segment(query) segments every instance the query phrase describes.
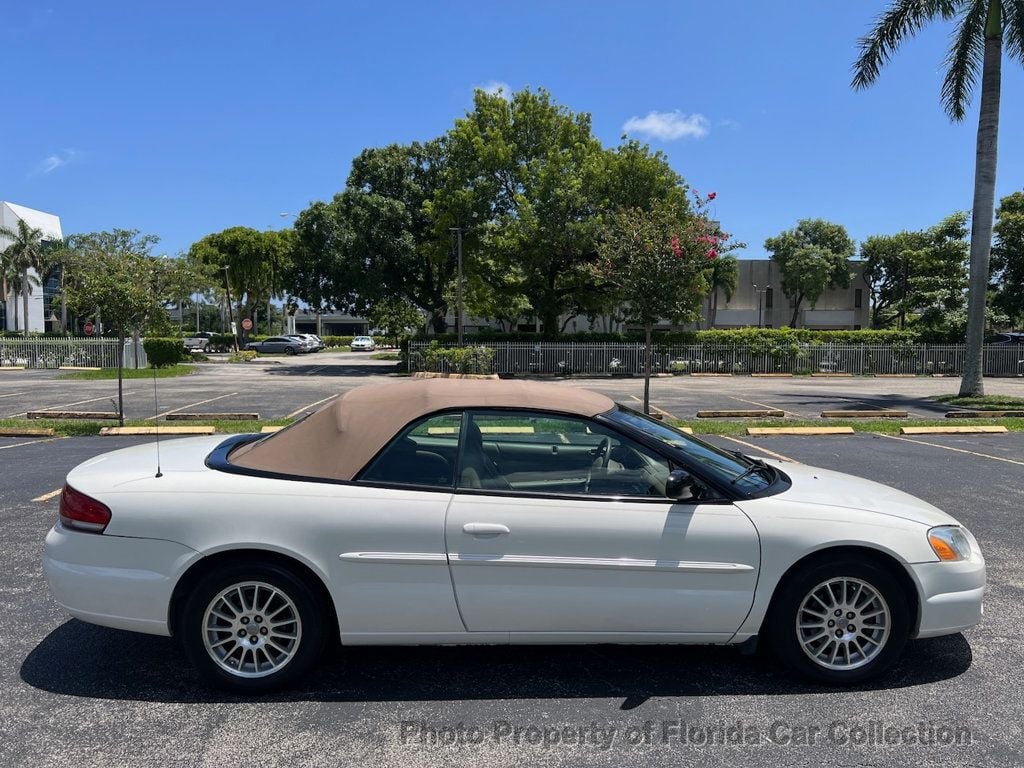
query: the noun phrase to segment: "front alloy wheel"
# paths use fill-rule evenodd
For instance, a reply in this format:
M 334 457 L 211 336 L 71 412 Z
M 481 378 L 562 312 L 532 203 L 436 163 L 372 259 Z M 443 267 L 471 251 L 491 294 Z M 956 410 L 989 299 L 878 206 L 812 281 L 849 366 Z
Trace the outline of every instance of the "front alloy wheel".
M 844 557 L 808 566 L 788 577 L 780 587 L 765 629 L 770 644 L 783 662 L 802 675 L 830 684 L 852 684 L 880 674 L 897 660 L 910 633 L 910 608 L 903 587 L 887 568 L 871 560 Z
M 259 693 L 274 690 L 296 681 L 317 661 L 324 647 L 324 633 L 321 617 L 324 613 L 315 594 L 303 579 L 284 567 L 251 563 L 236 563 L 217 570 L 203 578 L 189 596 L 182 609 L 179 632 L 185 651 L 198 670 L 213 684 L 240 692 Z

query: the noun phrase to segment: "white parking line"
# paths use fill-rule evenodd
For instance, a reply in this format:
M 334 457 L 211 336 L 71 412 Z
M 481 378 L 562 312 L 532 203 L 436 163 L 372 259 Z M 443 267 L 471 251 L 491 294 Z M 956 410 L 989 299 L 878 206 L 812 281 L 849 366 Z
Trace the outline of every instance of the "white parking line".
M 330 396 L 298 409 L 287 415 L 285 418 L 292 418 L 315 407 L 338 397 L 338 393 Z
M 784 461 L 794 463 L 801 463 L 794 459 L 765 448 L 759 445 L 728 436 L 720 435 L 718 437 L 743 445 L 760 453 L 766 454 L 774 458 Z
M 960 453 L 966 454 L 1021 466 L 1024 466 L 1024 461 L 1011 459 L 978 452 L 930 442 L 891 435 L 879 433 L 872 433 L 880 437 L 923 445 Z
M 192 403 L 151 416 L 148 417 L 144 420 L 154 420 L 183 410 L 187 408 L 193 407 L 211 402 L 228 397 L 234 396 L 239 394 L 238 392 L 235 392 Z
M 0 450 L 4 450 L 42 443 L 52 442 L 58 440 L 67 439 L 66 435 L 65 436 L 57 437 L 35 440 L 10 445 L 0 446 Z
M 116 393 L 115 396 L 102 396 L 74 402 L 58 404 L 44 407 L 36 410 L 45 411 L 58 410 L 72 406 L 85 404 L 102 400 L 108 400 L 116 402 Z M 27 411 L 10 415 L 5 418 L 14 418 L 27 415 Z M 123 392 L 123 396 L 127 396 L 134 393 L 134 391 Z
M 329 366 L 323 365 L 310 370 L 303 375 L 313 375 Z
M 52 491 L 41 495 L 32 499 L 33 502 L 44 502 L 48 501 L 58 495 L 62 493 L 62 487 Z
M 0 398 L 12 397 L 15 396 L 26 394 L 25 392 L 14 392 L 16 393 L 11 393 L 0 395 Z

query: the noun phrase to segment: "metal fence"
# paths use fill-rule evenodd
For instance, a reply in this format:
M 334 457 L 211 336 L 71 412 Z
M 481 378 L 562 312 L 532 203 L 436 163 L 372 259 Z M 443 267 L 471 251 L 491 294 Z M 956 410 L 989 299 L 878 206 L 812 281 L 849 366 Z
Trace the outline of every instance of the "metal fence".
M 658 373 L 692 374 L 709 373 L 753 374 L 797 374 L 906 375 L 962 375 L 966 345 L 860 345 L 826 344 L 785 347 L 703 344 L 654 344 L 651 369 Z M 474 346 L 491 349 L 490 372 L 504 374 L 606 375 L 635 375 L 643 372 L 644 345 L 640 343 L 594 342 L 482 342 Z M 984 373 L 988 376 L 1024 376 L 1024 345 L 986 345 L 984 349 Z M 428 342 L 411 342 L 409 370 L 453 371 L 452 363 L 443 354 L 431 353 Z M 449 343 L 439 345 L 442 349 L 457 346 Z
M 119 343 L 117 339 L 103 338 L 22 338 L 0 337 L 0 367 L 54 368 L 69 367 L 89 367 L 112 368 L 117 366 L 117 352 Z M 124 367 L 129 368 L 143 368 L 149 363 L 141 341 L 137 345 L 129 338 L 124 344 Z

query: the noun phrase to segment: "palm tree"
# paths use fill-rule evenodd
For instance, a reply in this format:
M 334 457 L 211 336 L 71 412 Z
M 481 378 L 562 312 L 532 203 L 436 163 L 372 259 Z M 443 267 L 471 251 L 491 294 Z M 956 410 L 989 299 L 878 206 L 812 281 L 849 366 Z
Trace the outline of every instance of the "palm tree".
M 41 272 L 43 268 L 45 244 L 43 232 L 39 229 L 30 227 L 24 220 L 19 219 L 16 228 L 0 227 L 0 238 L 12 241 L 0 255 L 7 266 L 5 274 L 18 274 L 23 303 L 23 334 L 27 337 L 29 332 L 28 313 L 29 298 L 33 283 L 39 284 L 38 279 L 32 276 L 31 271 Z
M 738 266 L 738 260 L 732 256 L 721 256 L 713 261 L 711 267 L 706 271 L 705 275 L 709 288 L 709 301 L 708 328 L 714 328 L 717 314 L 719 292 L 723 293 L 727 302 L 731 300 L 738 284 L 739 273 Z
M 982 363 L 986 300 L 994 213 L 1002 54 L 1004 39 L 1010 56 L 1024 63 L 1024 0 L 892 0 L 890 7 L 878 18 L 872 32 L 860 40 L 860 55 L 854 66 L 853 88 L 862 90 L 876 81 L 883 66 L 887 63 L 903 41 L 937 19 L 957 22 L 952 46 L 946 60 L 946 73 L 941 96 L 946 112 L 953 121 L 963 121 L 980 73 L 981 79 L 981 97 L 976 149 L 968 305 L 967 352 L 960 392 L 961 396 L 979 396 L 983 394 Z

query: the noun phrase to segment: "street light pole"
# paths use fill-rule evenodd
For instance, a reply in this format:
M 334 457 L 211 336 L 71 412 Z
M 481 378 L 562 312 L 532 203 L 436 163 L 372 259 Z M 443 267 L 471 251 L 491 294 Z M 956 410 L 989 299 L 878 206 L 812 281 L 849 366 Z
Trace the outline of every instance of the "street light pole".
M 464 339 L 463 298 L 463 231 L 462 227 L 453 227 L 449 229 L 457 234 L 457 315 L 456 320 L 458 345 L 462 347 Z
M 227 303 L 229 318 L 229 327 L 231 331 L 233 339 L 233 347 L 235 352 L 239 351 L 237 336 L 235 332 L 232 303 L 228 274 L 229 267 L 225 264 L 222 268 L 224 276 Z
M 756 284 L 752 284 L 754 289 L 758 296 L 758 329 L 763 327 L 762 297 L 766 289 L 760 287 Z

